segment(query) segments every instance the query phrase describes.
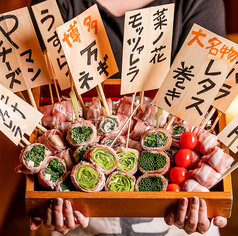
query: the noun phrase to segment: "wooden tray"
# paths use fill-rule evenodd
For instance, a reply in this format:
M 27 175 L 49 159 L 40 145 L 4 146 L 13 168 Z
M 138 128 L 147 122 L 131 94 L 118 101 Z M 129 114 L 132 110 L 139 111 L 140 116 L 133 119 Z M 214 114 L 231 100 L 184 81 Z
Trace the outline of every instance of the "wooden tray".
M 66 199 L 71 202 L 74 209 L 78 210 L 88 217 L 162 217 L 178 203 L 180 198 L 196 196 L 205 200 L 208 207 L 208 217 L 211 218 L 219 215 L 228 218 L 230 217 L 232 208 L 232 198 L 233 200 L 232 192 L 231 175 L 229 175 L 225 178 L 210 192 L 156 192 L 121 192 L 117 193 L 101 191 L 102 192 L 86 193 L 77 191 L 69 192 L 43 191 L 38 191 L 37 186 L 34 179 L 34 175 L 26 175 L 26 191 L 25 196 L 26 214 L 29 216 L 42 216 L 46 202 L 51 199 L 60 198 Z M 225 125 L 225 118 L 223 115 L 219 121 L 220 131 Z

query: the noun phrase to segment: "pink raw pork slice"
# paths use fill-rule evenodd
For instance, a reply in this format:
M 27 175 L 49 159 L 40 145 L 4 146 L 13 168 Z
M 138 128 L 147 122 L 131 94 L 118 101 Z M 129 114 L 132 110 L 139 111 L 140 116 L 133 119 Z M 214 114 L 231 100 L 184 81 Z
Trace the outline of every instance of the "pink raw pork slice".
M 37 173 L 38 173 L 47 161 L 48 157 L 52 154 L 51 153 L 43 144 L 38 143 L 34 143 L 27 146 L 23 149 L 22 150 L 20 155 L 19 156 L 20 165 L 14 170 L 18 173 L 32 174 Z

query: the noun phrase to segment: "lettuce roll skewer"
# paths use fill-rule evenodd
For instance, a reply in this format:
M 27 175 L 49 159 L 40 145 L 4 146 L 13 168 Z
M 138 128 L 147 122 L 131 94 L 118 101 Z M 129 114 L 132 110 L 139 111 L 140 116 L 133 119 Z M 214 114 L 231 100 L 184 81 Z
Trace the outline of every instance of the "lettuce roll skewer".
M 107 178 L 105 187 L 105 191 L 117 192 L 134 191 L 135 182 L 136 180 L 134 176 L 129 174 L 124 173 L 119 171 L 114 171 L 116 172 L 111 173 L 108 178 Z
M 103 145 L 98 145 L 93 147 L 92 147 L 86 151 L 85 156 L 84 156 L 89 162 L 93 163 L 98 166 L 105 175 L 107 175 L 114 171 L 116 168 L 118 164 L 118 157 L 114 149 L 110 147 Z
M 71 179 L 76 188 L 81 191 L 86 192 L 94 192 L 102 190 L 105 185 L 105 176 L 100 169 L 95 164 L 83 161 L 82 161 L 74 167 L 71 174 Z

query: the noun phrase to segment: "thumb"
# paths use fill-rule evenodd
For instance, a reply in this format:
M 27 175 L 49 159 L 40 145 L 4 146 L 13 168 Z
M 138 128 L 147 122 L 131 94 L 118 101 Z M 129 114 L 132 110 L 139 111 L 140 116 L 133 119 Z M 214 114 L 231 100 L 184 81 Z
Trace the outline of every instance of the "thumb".
M 40 227 L 42 220 L 42 218 L 38 217 L 31 217 L 30 220 L 30 229 L 32 230 L 36 230 Z

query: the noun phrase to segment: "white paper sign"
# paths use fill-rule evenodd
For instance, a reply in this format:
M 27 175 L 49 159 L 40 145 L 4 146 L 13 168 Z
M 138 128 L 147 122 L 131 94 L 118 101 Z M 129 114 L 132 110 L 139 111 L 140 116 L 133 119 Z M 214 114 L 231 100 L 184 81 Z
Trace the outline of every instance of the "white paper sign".
M 25 129 L 25 133 L 30 136 L 37 125 L 41 120 L 43 116 L 43 114 L 29 104 L 13 93 L 4 87 L 5 86 L 0 85 L 0 100 L 6 104 L 10 109 L 24 120 L 24 122 L 28 124 L 28 127 L 26 131 Z
M 4 102 L 0 100 L 0 130 L 13 142 L 17 145 L 18 145 L 23 136 L 23 135 L 28 128 L 28 126 L 27 122 L 10 109 Z
M 228 146 L 238 134 L 238 114 L 217 136 L 218 138 L 224 145 Z M 238 150 L 238 138 L 231 146 L 229 149 L 233 152 L 236 153 Z
M 169 4 L 126 12 L 125 17 L 123 48 L 122 70 L 121 87 L 121 94 L 125 94 L 155 89 L 158 89 L 162 83 L 170 67 L 171 59 L 172 32 L 173 28 L 174 4 Z

